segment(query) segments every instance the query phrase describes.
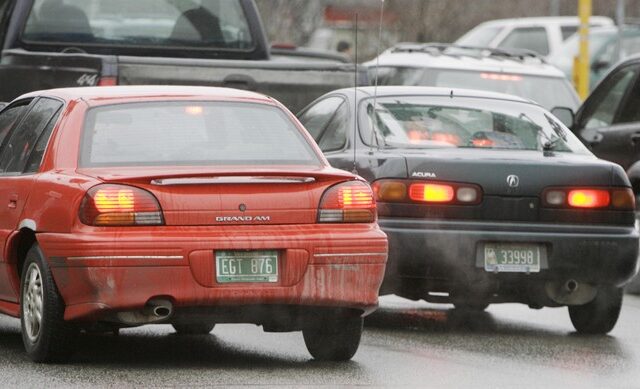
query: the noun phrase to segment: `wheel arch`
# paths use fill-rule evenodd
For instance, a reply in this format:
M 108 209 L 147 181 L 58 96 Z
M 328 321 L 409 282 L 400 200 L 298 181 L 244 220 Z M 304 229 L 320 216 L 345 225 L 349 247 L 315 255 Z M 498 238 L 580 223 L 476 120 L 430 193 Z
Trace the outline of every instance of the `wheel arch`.
M 632 186 L 633 190 L 636 195 L 640 195 L 640 161 L 636 161 L 635 163 L 631 165 L 627 171 L 627 175 L 629 179 Z
M 34 243 L 37 243 L 36 229 L 36 225 L 34 221 L 29 219 L 25 219 L 20 223 L 18 231 L 17 231 L 10 237 L 5 254 L 8 262 L 12 265 L 11 267 L 13 268 L 16 285 L 19 285 L 23 267 L 27 253 Z

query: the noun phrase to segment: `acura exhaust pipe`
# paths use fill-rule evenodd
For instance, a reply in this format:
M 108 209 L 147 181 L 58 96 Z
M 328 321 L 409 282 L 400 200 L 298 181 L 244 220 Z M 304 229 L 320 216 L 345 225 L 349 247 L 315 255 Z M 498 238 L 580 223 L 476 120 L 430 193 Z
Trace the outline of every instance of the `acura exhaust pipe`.
M 597 288 L 591 284 L 585 283 L 580 283 L 574 279 L 569 279 L 565 281 L 548 281 L 545 286 L 545 290 L 548 298 L 561 305 L 580 305 L 587 304 L 595 298 L 597 293 Z
M 579 286 L 578 282 L 572 279 L 569 279 L 565 284 L 564 289 L 569 293 L 573 293 L 577 291 Z

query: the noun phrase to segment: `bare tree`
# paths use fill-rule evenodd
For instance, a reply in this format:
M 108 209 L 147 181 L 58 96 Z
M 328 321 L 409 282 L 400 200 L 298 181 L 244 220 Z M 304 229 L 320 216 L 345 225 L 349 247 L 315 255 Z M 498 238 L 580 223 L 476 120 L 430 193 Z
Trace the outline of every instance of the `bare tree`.
M 553 12 L 558 11 L 560 15 L 577 15 L 577 0 L 385 0 L 386 12 L 395 14 L 395 22 L 385 24 L 384 28 L 388 35 L 400 41 L 430 41 L 451 42 L 479 23 L 492 19 L 539 16 L 548 16 Z M 323 25 L 324 8 L 328 5 L 350 6 L 355 8 L 376 6 L 380 0 L 256 0 L 264 21 L 266 29 L 272 41 L 287 42 L 304 45 L 314 30 Z M 593 14 L 614 17 L 616 0 L 593 0 Z M 629 18 L 640 18 L 640 0 L 626 0 L 626 13 Z M 363 44 L 367 45 L 367 39 L 373 39 L 375 34 L 368 32 L 363 38 Z M 384 41 L 384 45 L 395 43 Z
M 273 42 L 286 43 L 290 43 L 301 45 L 307 42 L 313 31 L 323 23 L 324 9 L 327 2 L 324 0 L 256 0 L 256 3 L 262 16 L 267 34 Z

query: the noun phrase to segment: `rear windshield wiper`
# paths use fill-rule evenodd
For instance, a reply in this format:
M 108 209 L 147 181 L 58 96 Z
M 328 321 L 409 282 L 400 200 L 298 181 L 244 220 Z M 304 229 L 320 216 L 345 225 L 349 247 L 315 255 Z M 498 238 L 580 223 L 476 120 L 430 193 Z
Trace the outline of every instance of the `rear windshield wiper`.
M 375 140 L 376 144 L 380 149 L 381 145 L 384 149 L 389 147 L 386 138 L 378 129 L 378 120 L 380 119 L 378 115 L 378 110 L 380 110 L 376 108 L 371 104 L 367 104 L 367 113 L 370 118 L 371 130 L 372 131 L 371 136 L 371 144 Z M 382 145 L 380 144 L 380 140 L 382 140 Z M 383 109 L 379 111 L 385 112 Z
M 542 132 L 547 140 L 543 145 L 543 151 L 554 151 L 558 145 L 562 142 L 567 142 L 567 135 L 563 128 L 555 121 L 545 114 L 544 116 L 549 123 L 556 135 L 550 138 L 543 132 Z
M 543 145 L 543 151 L 554 151 L 556 147 L 560 144 L 561 141 L 563 141 L 563 138 L 559 136 L 556 136 L 552 138 L 547 140 Z

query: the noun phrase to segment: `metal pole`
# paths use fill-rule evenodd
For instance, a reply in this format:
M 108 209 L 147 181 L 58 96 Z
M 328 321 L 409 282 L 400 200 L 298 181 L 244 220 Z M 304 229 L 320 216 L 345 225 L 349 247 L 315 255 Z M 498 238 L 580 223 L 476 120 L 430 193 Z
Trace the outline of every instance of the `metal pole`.
M 590 63 L 589 52 L 589 21 L 592 11 L 592 0 L 579 0 L 578 11 L 580 22 L 580 30 L 579 28 L 580 40 L 579 55 L 576 68 L 577 84 L 577 90 L 580 98 L 584 100 L 588 96 L 589 92 Z
M 559 16 L 560 14 L 560 0 L 550 0 L 550 16 Z

